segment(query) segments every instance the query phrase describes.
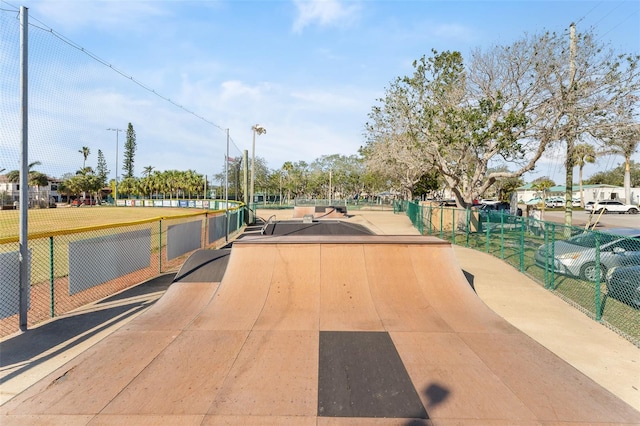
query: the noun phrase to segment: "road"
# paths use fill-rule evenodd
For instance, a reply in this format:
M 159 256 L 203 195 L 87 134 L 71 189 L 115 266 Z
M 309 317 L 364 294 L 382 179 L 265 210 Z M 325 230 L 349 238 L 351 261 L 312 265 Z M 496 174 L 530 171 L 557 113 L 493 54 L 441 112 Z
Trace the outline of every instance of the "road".
M 640 214 L 635 215 L 619 214 L 609 214 L 600 216 L 596 229 L 617 228 L 615 227 L 626 228 L 636 228 L 640 229 Z M 572 216 L 573 222 L 573 226 L 584 227 L 589 219 L 589 214 L 583 211 L 574 211 Z M 564 211 L 551 211 L 547 210 L 544 214 L 545 220 L 560 223 L 564 223 Z M 591 219 L 592 223 L 597 220 L 597 216 L 596 215 Z

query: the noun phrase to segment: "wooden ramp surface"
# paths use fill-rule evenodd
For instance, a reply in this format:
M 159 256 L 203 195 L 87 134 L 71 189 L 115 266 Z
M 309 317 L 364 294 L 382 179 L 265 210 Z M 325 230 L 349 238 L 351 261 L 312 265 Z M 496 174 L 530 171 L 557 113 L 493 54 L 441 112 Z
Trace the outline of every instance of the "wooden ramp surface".
M 373 424 L 504 425 L 640 424 L 639 413 L 496 315 L 481 302 L 467 282 L 448 243 L 429 237 L 364 236 L 298 237 L 249 237 L 235 242 L 222 283 L 178 282 L 148 311 L 0 408 L 0 424 L 169 424 L 368 425 Z

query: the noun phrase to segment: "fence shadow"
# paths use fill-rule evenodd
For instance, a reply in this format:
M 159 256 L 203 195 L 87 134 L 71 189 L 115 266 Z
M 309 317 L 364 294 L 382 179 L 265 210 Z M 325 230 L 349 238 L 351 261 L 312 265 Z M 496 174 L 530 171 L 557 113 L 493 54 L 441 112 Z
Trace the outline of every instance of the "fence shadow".
M 72 313 L 55 319 L 40 326 L 9 338 L 2 342 L 2 357 L 0 357 L 0 368 L 11 372 L 0 377 L 0 385 L 61 354 L 90 339 L 107 329 L 125 321 L 153 304 L 159 298 L 157 293 L 165 291 L 173 281 L 174 274 L 164 274 L 96 303 L 93 308 L 83 307 L 83 311 L 76 314 Z M 109 303 L 116 304 L 113 306 L 103 307 Z M 18 367 L 11 371 L 11 366 Z

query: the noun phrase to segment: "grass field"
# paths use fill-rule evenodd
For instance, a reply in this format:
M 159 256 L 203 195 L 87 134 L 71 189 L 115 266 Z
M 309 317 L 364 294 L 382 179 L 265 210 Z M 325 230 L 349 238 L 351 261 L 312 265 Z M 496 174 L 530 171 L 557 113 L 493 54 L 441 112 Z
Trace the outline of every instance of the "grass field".
M 194 213 L 203 213 L 203 209 L 173 208 L 133 207 L 84 206 L 86 207 L 70 207 L 51 209 L 29 209 L 28 224 L 28 231 L 30 235 L 48 232 L 56 232 L 80 228 L 137 221 L 161 217 L 171 217 Z M 0 212 L 0 238 L 15 237 L 19 235 L 19 210 L 5 210 Z

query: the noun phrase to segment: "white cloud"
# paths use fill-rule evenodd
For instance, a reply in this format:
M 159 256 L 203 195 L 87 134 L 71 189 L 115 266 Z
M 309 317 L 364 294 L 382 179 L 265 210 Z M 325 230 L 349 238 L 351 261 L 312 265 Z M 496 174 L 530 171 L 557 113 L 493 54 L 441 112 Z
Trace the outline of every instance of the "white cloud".
M 468 41 L 473 40 L 473 31 L 470 30 L 470 28 L 457 24 L 440 24 L 432 27 L 431 32 L 436 37 L 448 40 L 455 40 Z
M 226 81 L 221 84 L 222 91 L 221 96 L 221 100 L 225 101 L 233 99 L 246 97 L 257 98 L 260 96 L 264 88 L 259 86 L 257 87 L 252 87 L 244 84 L 240 81 L 234 80 Z
M 83 28 L 92 28 L 116 32 L 126 25 L 130 30 L 140 26 L 148 18 L 156 19 L 161 16 L 165 16 L 169 13 L 162 2 L 142 1 L 122 1 L 118 0 L 100 1 L 75 1 L 71 0 L 51 1 L 30 1 L 26 4 L 35 11 L 40 19 L 46 18 L 46 24 L 51 25 L 54 30 L 63 32 L 72 31 Z
M 322 27 L 348 25 L 356 19 L 360 8 L 356 3 L 346 7 L 345 3 L 338 0 L 293 0 L 297 10 L 297 15 L 293 25 L 293 31 L 297 33 L 301 32 L 306 27 L 310 25 L 316 24 Z

